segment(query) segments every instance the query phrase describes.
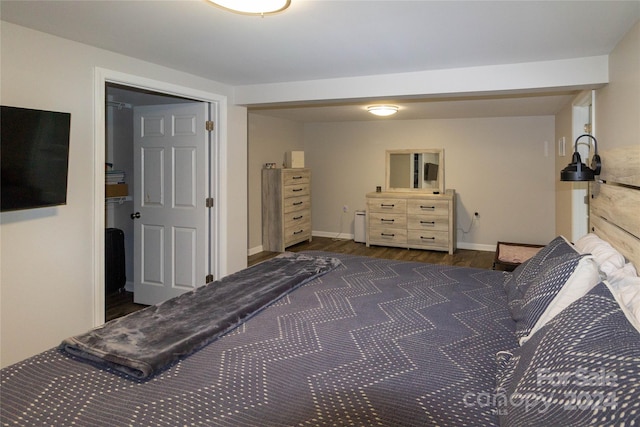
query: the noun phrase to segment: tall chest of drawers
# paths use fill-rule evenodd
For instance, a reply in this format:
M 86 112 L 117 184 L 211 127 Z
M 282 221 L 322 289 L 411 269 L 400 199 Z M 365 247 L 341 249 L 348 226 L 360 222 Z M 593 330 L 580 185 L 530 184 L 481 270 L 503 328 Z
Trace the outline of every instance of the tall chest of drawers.
M 446 190 L 445 194 L 428 194 L 393 192 L 367 193 L 367 233 L 366 240 L 367 246 L 373 245 L 401 247 L 443 251 L 453 254 L 456 248 L 455 205 L 455 190 Z
M 282 252 L 288 247 L 306 240 L 311 241 L 311 174 L 309 169 L 262 169 L 262 221 L 263 249 L 267 251 Z

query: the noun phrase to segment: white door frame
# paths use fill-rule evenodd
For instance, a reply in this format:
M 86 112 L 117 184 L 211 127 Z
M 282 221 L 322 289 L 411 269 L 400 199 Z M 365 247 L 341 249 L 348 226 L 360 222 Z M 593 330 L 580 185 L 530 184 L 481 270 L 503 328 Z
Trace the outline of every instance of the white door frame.
M 227 159 L 227 135 L 225 123 L 227 122 L 227 97 L 221 95 L 138 76 L 97 67 L 94 71 L 94 180 L 94 209 L 93 220 L 94 230 L 93 247 L 94 257 L 93 261 L 94 293 L 93 327 L 103 325 L 105 317 L 105 284 L 104 280 L 105 268 L 105 237 L 104 233 L 105 223 L 104 173 L 105 155 L 105 117 L 106 83 L 114 83 L 123 85 L 217 104 L 217 117 L 212 118 L 216 122 L 217 144 L 210 151 L 210 180 L 211 196 L 215 200 L 213 216 L 215 221 L 209 226 L 213 237 L 210 263 L 215 279 L 221 278 L 221 266 L 226 265 L 226 257 L 221 249 L 227 247 L 226 227 L 228 220 L 224 210 L 219 208 L 226 205 Z
M 571 220 L 572 232 L 570 240 L 574 242 L 588 233 L 589 221 L 589 207 L 588 190 L 589 184 L 586 182 L 575 182 L 571 184 L 571 189 L 572 216 Z M 587 133 L 583 126 L 587 123 L 591 123 L 591 135 L 595 136 L 595 90 L 585 90 L 572 102 L 572 142 L 570 152 L 573 154 L 576 138 L 581 135 Z M 583 161 L 588 167 L 590 164 L 590 148 L 592 145 L 590 139 L 584 139 L 580 142 L 586 142 L 588 147 L 580 144 L 578 148 Z

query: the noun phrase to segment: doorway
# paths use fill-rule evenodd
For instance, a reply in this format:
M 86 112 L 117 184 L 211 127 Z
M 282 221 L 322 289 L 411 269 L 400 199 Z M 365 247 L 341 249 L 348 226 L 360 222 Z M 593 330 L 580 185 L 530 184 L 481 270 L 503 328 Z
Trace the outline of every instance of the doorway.
M 136 219 L 131 217 L 133 212 L 139 210 L 140 201 L 134 190 L 136 183 L 136 171 L 134 145 L 134 111 L 149 106 L 161 106 L 168 109 L 175 105 L 185 105 L 206 104 L 206 102 L 134 88 L 108 82 L 105 86 L 106 99 L 105 110 L 105 171 L 107 182 L 121 182 L 116 187 L 125 189 L 119 195 L 111 197 L 107 194 L 105 198 L 105 227 L 121 232 L 122 247 L 111 247 L 113 233 L 107 235 L 105 301 L 106 321 L 146 306 L 134 303 L 136 298 L 134 280 L 140 267 L 135 260 L 136 248 L 135 230 Z M 124 264 L 113 260 L 119 256 L 124 259 Z M 118 268 L 124 269 L 124 274 L 113 272 Z M 148 298 L 142 302 L 149 304 Z
M 571 223 L 572 227 L 571 234 L 571 240 L 574 242 L 583 236 L 588 233 L 589 221 L 589 202 L 588 191 L 589 187 L 588 182 L 572 182 L 571 198 L 572 214 Z M 577 137 L 583 134 L 595 135 L 594 111 L 595 91 L 584 91 L 579 97 L 574 100 L 572 107 L 572 137 L 571 141 L 575 141 Z M 585 163 L 589 164 L 591 142 L 584 144 L 585 139 L 582 144 L 578 144 L 577 149 Z M 571 148 L 571 152 L 573 152 L 574 146 L 572 143 Z
M 95 68 L 95 139 L 96 143 L 95 162 L 95 241 L 94 262 L 94 327 L 105 323 L 105 228 L 109 225 L 116 225 L 120 220 L 126 230 L 126 218 L 130 221 L 131 209 L 126 206 L 133 201 L 126 198 L 111 205 L 105 202 L 105 163 L 113 163 L 122 162 L 124 168 L 131 168 L 132 156 L 124 156 L 113 150 L 119 137 L 117 132 L 108 132 L 107 123 L 110 114 L 131 114 L 137 103 L 171 103 L 177 100 L 181 103 L 204 103 L 210 107 L 210 120 L 222 124 L 221 118 L 226 117 L 226 97 L 168 83 L 103 69 Z M 223 125 L 215 127 L 206 156 L 210 164 L 209 174 L 201 178 L 208 183 L 209 197 L 219 201 L 210 211 L 208 227 L 206 235 L 210 236 L 207 260 L 214 280 L 220 277 L 220 247 L 226 244 L 224 234 L 220 236 L 221 221 L 226 220 L 219 215 L 221 205 L 226 198 L 220 190 L 226 181 L 226 169 L 222 166 L 226 161 L 226 143 Z M 139 96 L 143 101 L 109 98 L 107 92 L 111 95 L 125 93 L 129 96 Z M 128 273 L 127 283 L 132 274 L 131 267 L 127 267 Z M 131 243 L 128 238 L 127 247 L 131 248 Z

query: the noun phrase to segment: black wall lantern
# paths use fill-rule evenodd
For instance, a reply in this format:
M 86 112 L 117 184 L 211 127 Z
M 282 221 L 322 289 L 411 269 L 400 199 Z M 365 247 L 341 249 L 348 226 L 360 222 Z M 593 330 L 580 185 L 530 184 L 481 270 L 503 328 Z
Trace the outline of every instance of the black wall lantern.
M 598 154 L 596 138 L 589 134 L 582 134 L 575 141 L 574 152 L 572 158 L 572 162 L 561 171 L 561 181 L 593 181 L 596 175 L 599 175 L 601 170 L 601 160 Z M 581 157 L 578 151 L 578 141 L 583 137 L 588 137 L 592 139 L 594 144 L 594 154 L 591 163 L 591 168 L 582 163 Z

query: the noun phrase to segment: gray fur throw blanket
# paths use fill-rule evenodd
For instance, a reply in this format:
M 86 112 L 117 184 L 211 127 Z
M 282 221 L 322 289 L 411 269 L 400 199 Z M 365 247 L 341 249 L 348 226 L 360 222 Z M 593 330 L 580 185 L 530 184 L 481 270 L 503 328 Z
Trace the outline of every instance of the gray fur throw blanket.
M 161 303 L 109 322 L 86 333 L 65 339 L 58 347 L 64 352 L 99 366 L 112 368 L 134 378 L 148 378 L 179 359 L 196 351 L 233 329 L 258 312 L 296 288 L 340 265 L 340 261 L 335 258 L 309 255 L 301 253 L 286 253 L 233 274 Z

